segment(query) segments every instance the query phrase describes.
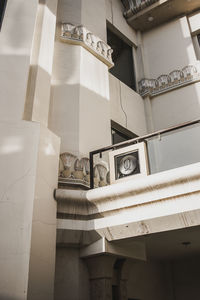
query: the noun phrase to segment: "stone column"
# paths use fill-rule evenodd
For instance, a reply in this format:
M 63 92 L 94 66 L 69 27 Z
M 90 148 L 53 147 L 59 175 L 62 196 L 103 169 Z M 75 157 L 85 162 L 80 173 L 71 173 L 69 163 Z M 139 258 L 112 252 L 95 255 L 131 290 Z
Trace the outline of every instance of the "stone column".
M 90 300 L 112 300 L 112 283 L 113 265 L 116 259 L 114 256 L 103 255 L 95 257 L 87 258 L 86 261 L 88 267 L 90 279 Z
M 115 268 L 117 270 L 118 278 L 118 299 L 121 300 L 126 300 L 128 299 L 127 290 L 127 284 L 129 273 L 130 262 L 126 259 L 122 260 L 120 260 L 116 261 Z

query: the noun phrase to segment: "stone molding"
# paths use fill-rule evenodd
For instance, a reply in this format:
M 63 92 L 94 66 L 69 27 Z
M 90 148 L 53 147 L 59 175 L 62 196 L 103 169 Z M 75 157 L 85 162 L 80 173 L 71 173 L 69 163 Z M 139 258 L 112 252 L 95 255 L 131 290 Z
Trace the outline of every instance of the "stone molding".
M 125 8 L 125 10 L 124 14 L 125 18 L 129 18 L 134 15 L 138 13 L 140 11 L 148 7 L 156 2 L 160 1 L 158 0 L 122 0 L 122 2 Z
M 114 66 L 114 64 L 112 60 L 112 53 L 113 51 L 110 46 L 98 37 L 95 35 L 82 25 L 77 26 L 70 23 L 62 23 L 61 26 L 61 33 L 60 37 L 61 41 L 66 42 L 70 44 L 77 44 L 82 46 L 103 62 L 110 68 Z
M 73 154 L 68 152 L 63 152 L 65 153 L 60 154 L 59 173 L 59 183 L 63 185 L 67 184 L 76 185 L 81 185 L 86 187 L 89 188 L 90 184 L 90 165 L 89 158 L 85 157 L 79 157 Z M 109 171 L 106 162 L 104 164 L 103 160 L 102 163 L 99 162 L 94 165 L 94 186 L 97 187 L 101 187 L 110 184 L 109 178 Z
M 168 74 L 167 75 L 165 74 L 161 75 L 156 79 L 143 79 L 138 82 L 139 94 L 143 97 L 147 96 L 152 97 L 156 96 L 163 93 L 182 87 L 183 87 L 192 83 L 200 81 L 200 61 L 198 61 L 193 65 L 189 65 L 180 70 L 174 70 Z

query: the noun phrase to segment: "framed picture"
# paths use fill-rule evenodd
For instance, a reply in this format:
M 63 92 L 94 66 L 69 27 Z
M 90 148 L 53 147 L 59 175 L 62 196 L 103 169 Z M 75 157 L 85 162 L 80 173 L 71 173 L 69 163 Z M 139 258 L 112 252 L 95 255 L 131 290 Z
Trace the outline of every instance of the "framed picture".
M 115 183 L 132 179 L 137 177 L 146 176 L 147 176 L 149 172 L 148 165 L 148 160 L 147 155 L 146 144 L 143 142 L 136 144 L 116 150 L 113 151 L 109 153 L 110 173 L 110 184 Z

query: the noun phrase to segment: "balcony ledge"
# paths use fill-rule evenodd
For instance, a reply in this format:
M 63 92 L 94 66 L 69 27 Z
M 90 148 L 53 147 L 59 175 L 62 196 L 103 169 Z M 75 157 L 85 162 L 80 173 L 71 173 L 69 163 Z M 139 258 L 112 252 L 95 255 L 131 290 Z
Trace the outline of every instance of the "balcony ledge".
M 58 203 L 58 215 L 57 228 L 71 230 L 95 231 L 109 240 L 117 239 L 155 232 L 191 226 L 195 226 L 200 220 L 200 204 L 199 200 L 200 192 L 200 163 L 194 164 L 140 178 L 134 181 L 130 180 L 126 182 L 112 185 L 88 191 L 68 190 L 59 189 L 55 191 L 55 198 Z

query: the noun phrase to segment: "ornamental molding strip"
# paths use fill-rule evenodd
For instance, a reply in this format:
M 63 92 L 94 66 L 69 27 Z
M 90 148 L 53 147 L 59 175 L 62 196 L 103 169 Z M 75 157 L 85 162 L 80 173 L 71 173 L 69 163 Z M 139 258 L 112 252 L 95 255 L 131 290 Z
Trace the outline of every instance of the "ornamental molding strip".
M 161 75 L 156 79 L 143 79 L 138 82 L 138 84 L 139 94 L 143 97 L 147 96 L 152 97 L 165 93 L 178 88 L 186 86 L 192 83 L 200 81 L 200 61 L 197 61 L 194 65 L 190 65 L 186 66 L 181 70 L 175 70 L 171 72 L 167 75 L 166 74 L 162 75 Z
M 127 19 L 131 17 L 147 7 L 148 7 L 155 3 L 156 2 L 160 1 L 158 0 L 121 0 L 125 8 L 124 17 Z
M 90 52 L 96 57 L 103 62 L 110 68 L 114 66 L 114 64 L 112 60 L 112 53 L 113 51 L 109 45 L 103 41 L 98 37 L 91 32 L 82 25 L 80 25 L 76 26 L 70 23 L 62 23 L 61 26 L 61 33 L 60 37 L 61 41 L 71 44 L 80 45 L 82 46 Z

